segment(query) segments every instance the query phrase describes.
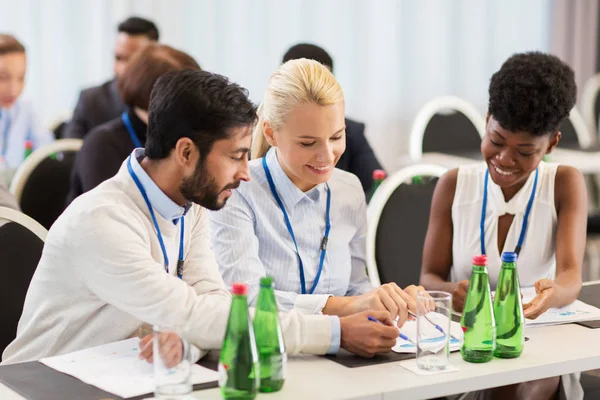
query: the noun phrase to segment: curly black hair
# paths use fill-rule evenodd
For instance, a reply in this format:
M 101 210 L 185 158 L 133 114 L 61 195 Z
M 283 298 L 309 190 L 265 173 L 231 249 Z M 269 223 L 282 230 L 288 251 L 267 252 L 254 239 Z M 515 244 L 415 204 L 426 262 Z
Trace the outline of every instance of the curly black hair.
M 512 55 L 492 77 L 489 88 L 489 99 L 488 112 L 504 129 L 514 132 L 522 131 L 538 136 L 557 132 L 562 121 L 567 118 L 576 101 L 576 95 L 577 89 L 573 70 L 565 63 L 555 56 L 538 52 L 528 52 Z

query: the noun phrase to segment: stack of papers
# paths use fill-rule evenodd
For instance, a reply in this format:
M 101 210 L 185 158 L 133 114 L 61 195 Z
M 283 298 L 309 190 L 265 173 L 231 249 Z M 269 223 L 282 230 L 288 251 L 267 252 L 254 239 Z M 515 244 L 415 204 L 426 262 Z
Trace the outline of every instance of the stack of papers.
M 526 319 L 526 325 L 532 325 L 536 326 L 561 324 L 584 321 L 596 320 L 600 320 L 600 309 L 577 300 L 570 305 L 560 308 L 552 308 L 548 310 L 543 314 L 534 320 Z M 523 295 L 523 304 L 531 301 L 536 295 L 535 288 L 531 287 L 526 288 L 522 288 L 521 291 Z
M 406 335 L 410 341 L 407 341 L 399 337 L 396 344 L 392 349 L 396 353 L 416 353 L 417 333 L 417 320 L 407 320 L 400 330 L 400 332 Z M 444 345 L 444 335 L 439 332 L 434 325 L 424 320 L 425 323 L 421 325 L 425 331 L 424 334 L 431 351 L 435 352 L 441 350 Z M 459 323 L 450 320 L 450 332 L 452 336 L 450 339 L 450 351 L 458 351 L 462 345 L 463 333 Z M 427 314 L 431 321 L 442 327 L 446 327 L 448 323 L 447 317 L 439 313 L 431 312 Z
M 133 338 L 59 356 L 41 359 L 40 362 L 56 370 L 74 377 L 84 382 L 121 397 L 127 398 L 152 393 L 154 389 L 154 383 L 153 366 L 145 361 L 138 358 L 139 352 L 139 338 Z M 193 364 L 191 372 L 191 384 L 197 384 L 218 381 L 218 372 Z

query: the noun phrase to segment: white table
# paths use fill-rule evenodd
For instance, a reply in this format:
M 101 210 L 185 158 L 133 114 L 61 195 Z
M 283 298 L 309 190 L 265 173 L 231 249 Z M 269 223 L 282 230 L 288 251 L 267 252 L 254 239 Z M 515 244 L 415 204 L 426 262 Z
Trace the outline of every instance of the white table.
M 348 368 L 322 357 L 312 356 L 291 357 L 287 366 L 286 381 L 282 391 L 266 395 L 259 394 L 258 398 L 273 399 L 359 399 L 366 400 L 401 399 L 405 400 L 431 398 L 477 390 L 600 368 L 600 329 L 591 329 L 574 324 L 537 327 L 527 326 L 524 333 L 530 340 L 526 342 L 524 351 L 520 358 L 512 359 L 496 359 L 484 364 L 472 364 L 463 361 L 459 353 L 452 353 L 451 362 L 461 370 L 456 372 L 427 376 L 416 375 L 400 366 L 410 360 L 380 364 L 366 367 Z M 194 392 L 197 399 L 216 400 L 221 398 L 218 388 Z M 23 400 L 23 398 L 0 383 L 0 400 Z M 593 285 L 600 287 L 600 281 L 584 283 L 584 286 Z
M 291 358 L 288 364 L 286 381 L 283 390 L 277 393 L 257 396 L 274 400 L 283 399 L 358 399 L 367 400 L 400 398 L 404 400 L 430 398 L 522 382 L 570 373 L 600 368 L 600 330 L 589 329 L 575 324 L 547 327 L 527 327 L 525 334 L 530 338 L 521 357 L 510 360 L 494 359 L 486 364 L 471 364 L 463 361 L 459 353 L 452 353 L 451 362 L 461 371 L 430 376 L 419 376 L 399 366 L 411 360 L 374 365 L 366 367 L 348 368 L 324 358 L 315 356 L 303 356 Z M 206 400 L 221 399 L 218 388 L 195 392 L 195 397 Z M 23 400 L 23 398 L 5 386 L 0 384 L 0 400 Z M 561 343 L 561 345 L 551 348 L 551 344 Z
M 572 166 L 578 169 L 584 174 L 596 174 L 600 173 L 600 152 L 587 152 L 575 150 L 559 148 L 557 148 L 548 156 L 551 162 Z
M 399 366 L 411 360 L 374 365 L 366 367 L 348 368 L 321 357 L 306 356 L 289 359 L 287 377 L 282 391 L 264 397 L 272 400 L 283 399 L 362 399 L 366 400 L 385 399 L 415 399 L 432 398 L 560 375 L 575 372 L 600 368 L 600 330 L 589 329 L 578 325 L 570 324 L 550 327 L 527 327 L 525 334 L 530 338 L 521 357 L 510 360 L 494 359 L 486 364 L 472 364 L 463 361 L 459 353 L 452 353 L 451 362 L 461 371 L 429 376 L 418 376 Z M 196 392 L 197 399 L 221 399 L 218 388 Z M 561 343 L 561 345 L 551 349 L 550 344 Z
M 400 157 L 399 162 L 399 167 L 402 168 L 410 165 L 419 164 L 433 164 L 442 166 L 450 169 L 457 168 L 461 166 L 481 162 L 481 160 L 464 156 L 453 155 L 444 153 L 430 152 L 426 153 L 423 153 L 421 158 L 418 160 L 414 160 L 407 156 Z
M 566 149 L 562 148 L 556 148 L 548 157 L 550 162 L 573 166 L 578 169 L 584 174 L 600 174 L 600 152 L 587 152 L 579 150 Z M 450 169 L 479 162 L 482 160 L 470 157 L 442 153 L 432 152 L 423 154 L 420 160 L 412 160 L 405 157 L 399 159 L 400 167 L 418 163 L 435 164 Z

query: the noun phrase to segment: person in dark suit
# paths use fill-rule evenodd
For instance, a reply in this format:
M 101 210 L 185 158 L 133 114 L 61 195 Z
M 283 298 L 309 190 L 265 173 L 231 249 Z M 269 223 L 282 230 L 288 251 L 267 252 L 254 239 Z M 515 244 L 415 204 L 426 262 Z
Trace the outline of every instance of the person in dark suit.
M 364 123 L 358 122 L 346 117 L 346 149 L 336 165 L 336 167 L 354 174 L 358 177 L 365 192 L 368 193 L 371 188 L 373 180 L 373 171 L 382 168 L 367 140 L 364 134 L 365 127 Z M 310 59 L 317 61 L 325 66 L 333 72 L 333 61 L 330 55 L 322 48 L 312 44 L 297 44 L 288 49 L 283 58 L 283 63 L 291 60 L 303 58 Z
M 117 80 L 122 75 L 128 61 L 138 50 L 150 43 L 158 41 L 159 33 L 155 24 L 148 20 L 137 17 L 131 17 L 119 24 L 115 48 L 114 71 L 115 77 L 99 86 L 88 88 L 81 92 L 71 120 L 64 129 L 63 137 L 70 138 L 84 138 L 91 129 L 101 124 L 117 117 L 123 112 L 124 108 L 117 86 Z
M 94 128 L 87 136 L 81 149 L 77 154 L 72 171 L 70 192 L 67 197 L 67 205 L 80 195 L 94 188 L 117 173 L 123 162 L 135 148 L 145 147 L 149 105 L 151 90 L 158 78 L 168 72 L 187 68 L 194 69 L 200 69 L 199 65 L 192 57 L 185 53 L 165 45 L 151 44 L 140 51 L 133 57 L 124 72 L 117 81 L 120 94 L 125 104 L 126 111 L 122 112 L 118 117 Z

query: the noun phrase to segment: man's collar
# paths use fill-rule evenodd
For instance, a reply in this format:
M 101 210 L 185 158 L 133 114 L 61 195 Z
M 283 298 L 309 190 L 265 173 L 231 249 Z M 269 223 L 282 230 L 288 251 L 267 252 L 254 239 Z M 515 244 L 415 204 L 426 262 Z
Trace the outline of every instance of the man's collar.
M 159 188 L 138 162 L 144 158 L 144 148 L 138 148 L 133 151 L 130 157 L 131 165 L 133 171 L 139 180 L 147 195 L 151 205 L 162 217 L 175 223 L 179 220 L 180 217 L 184 216 L 191 206 L 191 203 L 187 203 L 184 207 L 180 206 L 174 202 Z

